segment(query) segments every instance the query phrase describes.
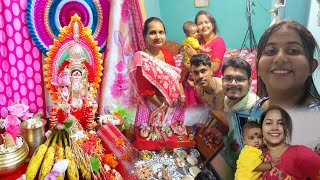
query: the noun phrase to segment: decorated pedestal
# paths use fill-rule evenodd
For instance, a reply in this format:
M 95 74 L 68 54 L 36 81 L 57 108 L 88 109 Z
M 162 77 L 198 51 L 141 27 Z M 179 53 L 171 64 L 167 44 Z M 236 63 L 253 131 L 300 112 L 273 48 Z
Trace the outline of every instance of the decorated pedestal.
M 196 145 L 195 141 L 189 139 L 189 135 L 182 135 L 180 140 L 176 134 L 174 134 L 170 137 L 165 138 L 167 139 L 162 138 L 159 140 L 154 140 L 156 141 L 151 140 L 147 140 L 147 138 L 140 135 L 140 130 L 141 129 L 137 128 L 135 129 L 136 139 L 133 143 L 133 145 L 136 149 L 141 150 L 158 150 L 169 149 L 171 150 L 178 147 L 187 148 L 194 148 Z

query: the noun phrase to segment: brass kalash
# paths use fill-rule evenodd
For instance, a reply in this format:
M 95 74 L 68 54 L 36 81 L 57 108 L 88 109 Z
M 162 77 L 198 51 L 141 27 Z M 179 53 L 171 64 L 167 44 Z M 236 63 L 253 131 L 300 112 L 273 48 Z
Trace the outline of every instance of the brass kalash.
M 18 149 L 12 152 L 3 154 L 0 154 L 0 176 L 3 176 L 11 174 L 18 170 L 25 162 L 25 160 L 29 152 L 29 149 L 27 144 L 25 140 L 23 138 L 23 145 Z
M 45 142 L 45 128 L 47 121 L 43 119 L 38 120 L 42 122 L 42 125 L 39 127 L 28 127 L 28 123 L 27 121 L 23 121 L 20 126 L 21 126 L 21 135 L 25 138 L 23 139 L 27 142 L 29 149 L 29 153 L 27 157 L 28 158 L 30 158 L 39 146 Z

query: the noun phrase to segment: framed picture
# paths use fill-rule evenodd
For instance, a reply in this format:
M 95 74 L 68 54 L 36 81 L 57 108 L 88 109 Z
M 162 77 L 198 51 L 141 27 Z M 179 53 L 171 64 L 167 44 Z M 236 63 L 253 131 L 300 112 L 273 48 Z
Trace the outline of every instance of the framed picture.
M 195 7 L 208 7 L 209 5 L 209 0 L 195 0 Z

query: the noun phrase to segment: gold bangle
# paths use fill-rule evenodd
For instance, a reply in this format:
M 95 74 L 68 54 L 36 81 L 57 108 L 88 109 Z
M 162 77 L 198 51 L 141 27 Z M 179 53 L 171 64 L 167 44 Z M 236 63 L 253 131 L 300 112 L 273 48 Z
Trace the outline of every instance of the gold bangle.
M 179 96 L 182 98 L 183 98 L 187 97 L 184 95 Z

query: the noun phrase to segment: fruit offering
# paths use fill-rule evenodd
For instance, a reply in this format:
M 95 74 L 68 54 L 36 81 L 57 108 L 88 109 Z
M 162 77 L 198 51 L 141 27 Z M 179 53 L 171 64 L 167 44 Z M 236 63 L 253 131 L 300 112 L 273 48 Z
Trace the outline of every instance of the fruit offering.
M 145 150 L 144 150 L 140 152 L 140 158 L 143 160 L 150 160 L 153 156 L 152 152 Z

